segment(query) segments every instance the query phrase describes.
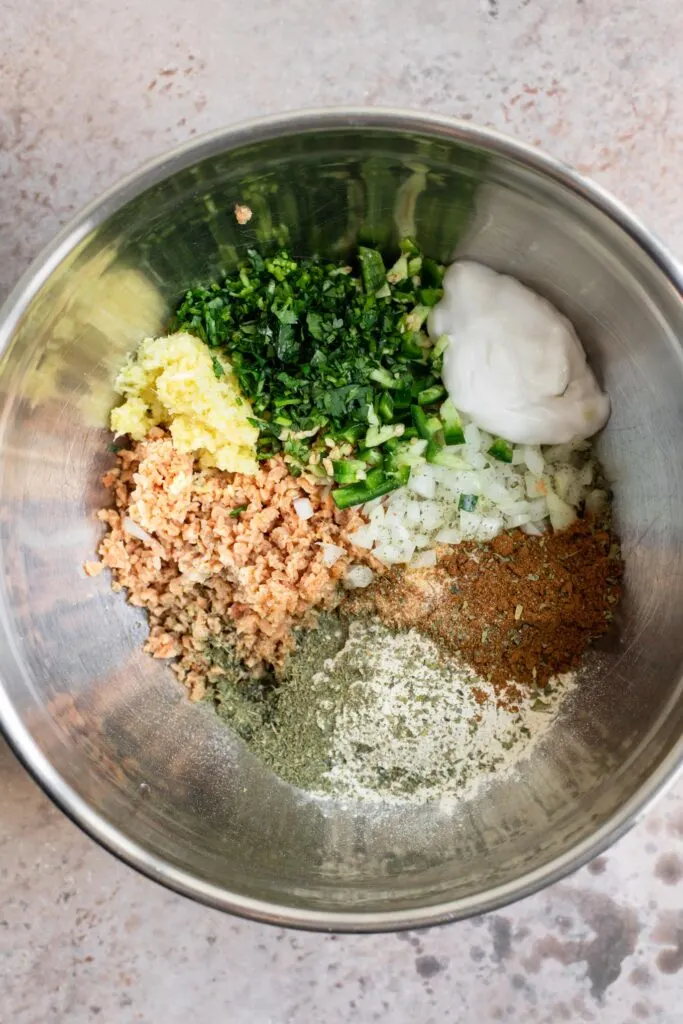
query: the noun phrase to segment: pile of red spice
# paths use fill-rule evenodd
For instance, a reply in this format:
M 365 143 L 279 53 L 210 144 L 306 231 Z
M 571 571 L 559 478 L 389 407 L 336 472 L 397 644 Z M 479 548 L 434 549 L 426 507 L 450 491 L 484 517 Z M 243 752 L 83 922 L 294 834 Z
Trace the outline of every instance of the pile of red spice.
M 623 566 L 614 534 L 587 520 L 580 520 L 566 530 L 537 537 L 518 530 L 501 535 L 488 544 L 466 542 L 443 551 L 435 568 L 422 570 L 395 568 L 353 602 L 355 612 L 373 613 L 393 628 L 416 628 L 434 639 L 450 652 L 458 654 L 512 702 L 520 690 L 510 683 L 526 687 L 544 687 L 553 676 L 575 669 L 590 642 L 608 631 L 620 595 Z

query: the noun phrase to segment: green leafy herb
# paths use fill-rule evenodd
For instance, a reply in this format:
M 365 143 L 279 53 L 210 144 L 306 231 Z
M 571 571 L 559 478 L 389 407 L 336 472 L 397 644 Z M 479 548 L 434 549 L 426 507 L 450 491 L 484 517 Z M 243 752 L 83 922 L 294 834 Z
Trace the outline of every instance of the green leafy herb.
M 233 508 L 229 513 L 230 517 L 234 518 L 238 518 L 242 512 L 246 511 L 248 507 L 248 504 L 243 504 Z
M 319 259 L 295 259 L 285 250 L 267 258 L 252 249 L 233 273 L 218 283 L 188 290 L 176 313 L 171 329 L 187 331 L 201 338 L 214 349 L 213 366 L 217 378 L 224 375 L 221 357 L 229 360 L 243 394 L 250 400 L 259 432 L 257 455 L 262 461 L 283 452 L 291 466 L 306 468 L 312 452 L 322 453 L 325 437 L 337 444 L 380 446 L 382 454 L 398 435 L 415 436 L 410 415 L 410 405 L 428 407 L 444 397 L 440 382 L 440 356 L 434 359 L 432 342 L 422 328 L 435 293 L 423 299 L 425 288 L 438 291 L 440 276 L 431 263 L 425 280 L 419 274 L 425 263 L 414 242 L 404 240 L 399 257 L 387 275 L 383 255 L 376 249 L 359 246 L 356 268 Z M 286 437 L 306 434 L 295 450 Z

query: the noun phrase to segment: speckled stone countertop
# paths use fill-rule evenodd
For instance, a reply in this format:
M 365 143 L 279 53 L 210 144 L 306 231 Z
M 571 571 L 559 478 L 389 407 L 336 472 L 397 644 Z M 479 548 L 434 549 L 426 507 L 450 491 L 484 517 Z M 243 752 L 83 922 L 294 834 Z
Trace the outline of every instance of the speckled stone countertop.
M 0 298 L 39 248 L 80 206 L 150 156 L 216 126 L 287 108 L 355 103 L 422 108 L 494 126 L 562 157 L 615 192 L 683 256 L 683 131 L 682 4 L 677 0 L 391 0 L 324 1 L 164 0 L 163 4 L 132 0 L 102 6 L 89 0 L 5 0 L 0 19 Z M 0 753 L 0 1018 L 14 1024 L 228 1022 L 232 1024 L 304 1024 L 383 1021 L 392 1024 L 598 1021 L 602 1024 L 678 1024 L 683 1018 L 683 784 L 669 793 L 619 845 L 571 878 L 500 913 L 421 933 L 358 937 L 302 934 L 234 920 L 165 891 L 99 849 L 56 810 L 4 748 Z

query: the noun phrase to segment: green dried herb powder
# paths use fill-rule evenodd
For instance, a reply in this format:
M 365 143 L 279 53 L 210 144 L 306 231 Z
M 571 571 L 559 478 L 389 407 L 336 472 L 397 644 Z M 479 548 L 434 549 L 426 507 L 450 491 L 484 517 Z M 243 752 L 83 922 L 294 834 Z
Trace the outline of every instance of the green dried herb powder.
M 392 798 L 418 800 L 460 793 L 467 784 L 514 762 L 522 746 L 527 754 L 530 740 L 544 732 L 566 687 L 556 687 L 542 715 L 533 709 L 535 694 L 515 714 L 497 706 L 493 690 L 469 669 L 444 656 L 434 642 L 414 630 L 395 632 L 373 619 L 340 620 L 332 615 L 323 615 L 316 629 L 300 631 L 297 645 L 278 680 L 250 681 L 226 648 L 213 645 L 212 658 L 225 669 L 225 677 L 215 684 L 212 696 L 220 715 L 235 729 L 253 751 L 283 780 L 311 792 L 374 799 Z

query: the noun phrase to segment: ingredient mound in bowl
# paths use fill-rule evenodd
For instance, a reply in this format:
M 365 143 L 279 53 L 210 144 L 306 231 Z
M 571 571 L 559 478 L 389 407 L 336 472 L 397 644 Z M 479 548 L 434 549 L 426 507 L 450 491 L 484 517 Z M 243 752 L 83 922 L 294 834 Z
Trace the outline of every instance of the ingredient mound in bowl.
M 149 613 L 149 655 L 169 660 L 192 700 L 206 702 L 278 777 L 309 792 L 362 799 L 422 800 L 454 795 L 514 765 L 547 735 L 591 643 L 609 629 L 620 594 L 622 562 L 610 522 L 610 492 L 588 436 L 602 426 L 610 408 L 593 377 L 573 328 L 551 305 L 517 282 L 467 262 L 445 271 L 406 238 L 389 270 L 378 250 L 360 247 L 353 265 L 254 252 L 225 280 L 189 291 L 179 305 L 169 337 L 145 340 L 116 379 L 123 402 L 112 412 L 111 427 L 119 440 L 116 465 L 104 477 L 114 500 L 98 514 L 108 530 L 86 575 L 111 569 L 114 588 Z M 504 370 L 514 349 L 516 374 L 497 379 Z M 476 308 L 477 289 L 485 291 L 485 308 Z
M 141 441 L 152 428 L 163 424 L 168 428 L 176 450 L 181 453 L 193 453 L 204 467 L 212 466 L 232 472 L 255 473 L 257 466 L 255 455 L 258 429 L 251 424 L 252 411 L 248 402 L 241 394 L 229 363 L 214 354 L 198 339 L 188 334 L 180 333 L 161 339 L 147 339 L 141 343 L 135 356 L 119 373 L 115 388 L 126 400 L 111 413 L 111 426 L 116 435 L 127 434 L 134 440 Z

